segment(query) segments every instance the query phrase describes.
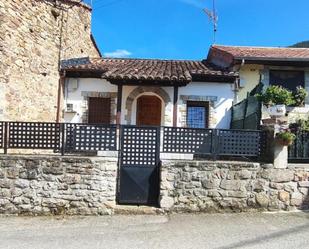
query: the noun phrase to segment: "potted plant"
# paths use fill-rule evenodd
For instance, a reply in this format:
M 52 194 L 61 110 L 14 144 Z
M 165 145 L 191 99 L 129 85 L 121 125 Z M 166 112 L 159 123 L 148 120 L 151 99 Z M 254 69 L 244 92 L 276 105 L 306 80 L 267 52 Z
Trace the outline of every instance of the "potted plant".
M 303 87 L 299 86 L 298 86 L 296 90 L 293 94 L 293 98 L 296 106 L 304 106 L 305 104 L 305 100 L 308 95 L 308 93 Z
M 292 105 L 295 104 L 294 98 L 293 97 L 293 93 L 287 89 L 284 88 L 280 86 L 272 85 L 274 86 L 269 86 L 265 91 L 265 92 L 261 94 L 257 94 L 256 96 L 262 103 L 268 107 L 268 111 L 271 116 L 284 116 L 286 113 L 286 106 Z
M 282 131 L 281 131 L 276 134 L 276 139 L 277 143 L 283 146 L 289 146 L 293 143 L 296 138 L 296 135 L 291 132 L 291 131 L 287 129 Z
M 302 131 L 309 132 L 309 119 L 298 119 L 295 123 L 291 123 L 289 126 L 289 129 L 294 133 L 300 132 Z

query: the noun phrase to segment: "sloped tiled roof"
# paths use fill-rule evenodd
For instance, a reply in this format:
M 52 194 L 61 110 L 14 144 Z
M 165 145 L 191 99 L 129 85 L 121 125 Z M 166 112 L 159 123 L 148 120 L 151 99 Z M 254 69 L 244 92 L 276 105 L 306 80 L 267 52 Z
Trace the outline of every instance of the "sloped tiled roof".
M 102 72 L 102 78 L 113 80 L 140 80 L 159 81 L 182 82 L 191 82 L 193 76 L 200 76 L 198 77 L 209 76 L 235 77 L 238 75 L 233 72 L 221 70 L 214 68 L 202 61 L 180 60 L 167 60 L 145 59 L 124 59 L 102 58 L 81 58 L 77 59 L 73 59 L 62 62 L 62 69 L 69 71 L 91 71 Z
M 293 48 L 271 47 L 256 47 L 228 46 L 218 45 L 214 45 L 210 48 L 217 50 L 227 53 L 234 57 L 236 59 L 248 59 L 252 58 L 253 59 L 257 58 L 272 59 L 276 59 L 305 60 L 309 60 L 309 48 Z

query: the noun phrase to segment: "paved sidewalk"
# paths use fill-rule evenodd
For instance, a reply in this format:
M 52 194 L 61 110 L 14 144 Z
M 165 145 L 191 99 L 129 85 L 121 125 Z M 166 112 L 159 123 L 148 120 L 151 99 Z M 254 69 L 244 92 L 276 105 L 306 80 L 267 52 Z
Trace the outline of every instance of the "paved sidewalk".
M 216 248 L 220 249 L 243 248 L 269 248 L 292 249 L 309 248 L 309 213 L 299 212 L 295 213 L 279 213 L 275 214 L 265 213 L 233 214 L 189 215 L 153 216 L 74 217 L 57 218 L 49 217 L 32 218 L 24 217 L 0 217 L 0 248 L 21 249 L 43 249 L 47 248 L 66 249 L 76 248 L 80 249 L 113 248 L 160 248 L 164 249 L 193 248 Z

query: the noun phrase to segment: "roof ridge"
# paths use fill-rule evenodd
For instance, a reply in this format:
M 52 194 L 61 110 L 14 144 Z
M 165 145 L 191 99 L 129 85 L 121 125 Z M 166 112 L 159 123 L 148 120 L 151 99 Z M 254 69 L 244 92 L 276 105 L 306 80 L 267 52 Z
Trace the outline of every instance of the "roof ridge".
M 248 48 L 259 49 L 257 48 L 266 49 L 289 49 L 293 50 L 291 49 L 300 50 L 309 50 L 309 48 L 290 47 L 281 47 L 265 46 L 249 46 L 233 45 L 223 45 L 216 44 L 212 45 L 212 47 L 217 48 L 223 47 L 228 48 Z
M 202 62 L 202 60 L 195 60 L 179 59 L 161 59 L 145 58 L 121 58 L 105 57 L 100 58 L 98 57 L 90 57 L 90 59 L 94 59 L 111 60 L 128 60 L 145 61 L 158 61 L 175 62 Z

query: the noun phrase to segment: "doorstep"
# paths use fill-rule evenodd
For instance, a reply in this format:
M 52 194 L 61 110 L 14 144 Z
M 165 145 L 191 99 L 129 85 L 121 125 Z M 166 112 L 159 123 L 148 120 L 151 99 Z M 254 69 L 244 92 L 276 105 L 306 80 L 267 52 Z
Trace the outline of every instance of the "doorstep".
M 113 213 L 119 215 L 152 215 L 163 214 L 165 213 L 163 209 L 159 208 L 146 206 L 120 205 L 113 205 L 111 208 L 113 209 Z

